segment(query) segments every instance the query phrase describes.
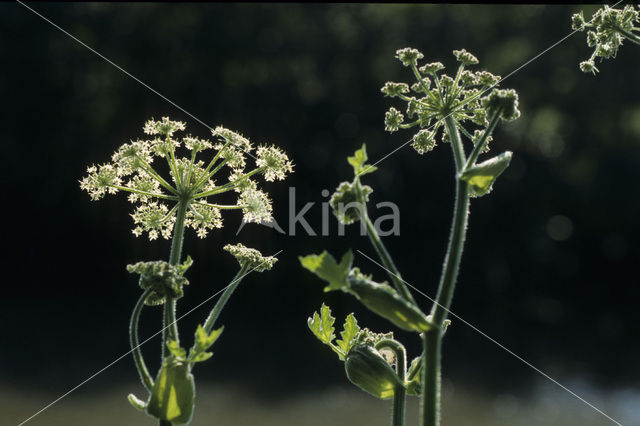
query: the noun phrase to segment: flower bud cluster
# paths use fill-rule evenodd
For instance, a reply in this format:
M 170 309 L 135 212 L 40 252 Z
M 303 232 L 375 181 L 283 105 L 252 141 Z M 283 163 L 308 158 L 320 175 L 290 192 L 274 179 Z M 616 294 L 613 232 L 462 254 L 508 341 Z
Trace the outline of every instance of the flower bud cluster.
M 270 270 L 276 262 L 277 258 L 270 256 L 263 256 L 258 250 L 245 247 L 244 245 L 240 244 L 233 245 L 227 244 L 223 248 L 235 257 L 241 266 L 258 272 L 262 272 L 266 270 Z
M 595 74 L 599 71 L 595 64 L 595 60 L 598 58 L 604 59 L 615 58 L 618 50 L 625 39 L 640 44 L 640 37 L 637 31 L 636 25 L 640 20 L 640 11 L 635 9 L 633 5 L 627 5 L 621 9 L 616 9 L 605 5 L 594 14 L 588 22 L 585 18 L 582 11 L 572 16 L 572 29 L 575 31 L 587 31 L 587 42 L 588 46 L 594 48 L 593 52 L 589 59 L 580 63 L 579 67 L 585 73 L 590 72 Z

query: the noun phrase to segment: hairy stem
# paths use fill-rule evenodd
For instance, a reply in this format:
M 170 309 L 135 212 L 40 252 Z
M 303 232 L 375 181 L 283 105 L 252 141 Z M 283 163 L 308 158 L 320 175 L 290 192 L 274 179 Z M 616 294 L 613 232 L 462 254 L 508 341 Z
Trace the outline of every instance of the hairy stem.
M 397 290 L 399 291 L 403 298 L 417 306 L 414 299 L 401 278 L 400 273 L 383 243 L 378 233 L 368 215 L 366 201 L 362 193 L 359 179 L 356 177 L 355 184 L 359 203 L 362 205 L 361 214 L 367 230 L 367 234 L 379 257 L 383 263 L 387 271 L 389 276 Z
M 401 278 L 400 273 L 383 243 L 369 217 L 366 213 L 364 218 L 367 230 L 367 234 L 378 255 L 383 263 L 386 269 L 392 272 L 388 274 L 396 288 L 405 299 L 410 302 L 417 304 Z
M 203 327 L 207 334 L 210 334 L 214 326 L 217 319 L 228 300 L 236 289 L 242 280 L 248 269 L 247 267 L 243 266 L 234 277 L 230 284 L 227 287 L 220 298 L 215 305 L 205 322 Z
M 144 302 L 152 291 L 152 288 L 147 288 L 140 297 L 137 302 L 132 313 L 129 326 L 130 344 L 135 364 L 141 380 L 146 389 L 150 391 L 154 384 L 154 382 L 149 372 L 143 357 L 140 347 L 138 332 L 138 328 L 139 320 L 142 309 L 144 306 Z
M 175 266 L 180 262 L 184 235 L 185 222 L 185 218 L 188 207 L 188 201 L 181 200 L 177 205 L 176 221 L 174 228 L 170 255 L 169 264 Z M 164 306 L 164 319 L 165 321 L 163 335 L 163 350 L 164 356 L 168 355 L 169 351 L 166 345 L 167 339 L 179 340 L 177 325 L 175 320 L 176 300 L 167 294 Z
M 170 352 L 166 344 L 169 339 L 179 341 L 179 335 L 175 316 L 176 306 L 176 300 L 167 294 L 165 298 L 163 317 L 162 350 L 162 361 L 164 362 L 165 357 L 169 356 Z M 180 200 L 177 206 L 176 221 L 174 227 L 171 248 L 169 263 L 174 266 L 178 264 L 181 257 L 184 234 L 185 222 L 185 218 L 189 203 L 185 200 Z M 163 420 L 159 420 L 159 426 L 171 426 L 171 422 Z
M 387 348 L 393 350 L 396 360 L 396 372 L 403 385 L 398 385 L 394 390 L 394 394 L 392 412 L 392 426 L 405 426 L 406 391 L 405 387 L 406 381 L 406 349 L 398 342 L 391 339 L 384 339 L 376 344 L 376 349 Z
M 490 136 L 494 130 L 499 120 L 500 116 L 500 111 L 496 111 L 490 120 L 488 125 L 483 133 L 480 138 L 475 145 L 463 169 L 467 169 L 475 165 L 475 163 L 487 144 Z
M 640 44 L 640 37 L 637 35 L 633 33 L 620 28 L 617 29 L 618 33 L 619 32 L 626 38 L 630 41 L 636 44 Z
M 448 136 L 452 146 L 456 168 L 456 196 L 453 217 L 448 246 L 436 299 L 431 311 L 432 320 L 437 327 L 423 334 L 424 347 L 423 370 L 423 407 L 422 426 L 438 426 L 440 419 L 440 366 L 442 329 L 452 301 L 464 244 L 467 225 L 469 205 L 469 192 L 467 183 L 459 178 L 458 175 L 466 163 L 464 152 L 455 121 L 452 117 L 446 117 L 445 123 Z
M 423 354 L 422 383 L 423 387 L 422 392 L 422 407 L 423 411 L 422 420 L 422 426 L 436 426 L 440 424 L 440 405 L 441 383 L 440 364 L 441 344 L 441 335 L 440 330 L 435 329 L 422 335 L 424 350 Z

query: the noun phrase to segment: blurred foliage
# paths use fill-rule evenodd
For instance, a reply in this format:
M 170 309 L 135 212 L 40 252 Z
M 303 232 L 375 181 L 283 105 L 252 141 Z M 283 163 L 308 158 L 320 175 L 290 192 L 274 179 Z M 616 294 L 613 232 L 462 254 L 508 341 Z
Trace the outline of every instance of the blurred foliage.
M 208 4 L 38 4 L 32 7 L 211 126 L 221 124 L 244 133 L 255 142 L 277 142 L 297 164 L 290 180 L 298 210 L 308 202 L 316 202 L 305 217 L 317 232 L 321 229 L 323 189 L 332 190 L 352 173 L 345 158 L 365 141 L 373 163 L 406 141 L 402 135 L 383 132 L 383 116 L 390 103 L 378 91 L 385 81 L 410 78 L 393 58 L 395 49 L 410 46 L 422 50 L 428 59 L 453 64 L 452 49 L 466 48 L 480 58 L 480 67 L 505 76 L 570 32 L 570 17 L 579 6 Z M 582 36 L 573 36 L 511 76 L 502 84 L 520 92 L 522 118 L 497 130 L 493 150 L 514 150 L 513 162 L 490 196 L 472 202 L 469 239 L 452 310 L 556 378 L 579 376 L 605 384 L 636 383 L 640 380 L 637 270 L 640 202 L 637 173 L 640 162 L 640 48 L 630 45 L 600 67 L 598 78 L 580 73 L 578 63 L 589 52 Z M 167 116 L 187 122 L 193 135 L 208 136 L 208 129 L 16 3 L 0 5 L 0 54 L 4 61 L 0 79 L 3 162 L 5 261 L 0 317 L 3 328 L 0 374 L 14 386 L 37 382 L 44 390 L 65 390 L 128 350 L 126 324 L 139 289 L 125 270 L 126 263 L 163 258 L 168 242 L 148 243 L 131 235 L 126 199 L 90 202 L 77 183 L 89 164 L 105 162 L 109 153 L 140 131 L 146 118 Z M 225 285 L 235 269 L 234 261 L 220 250 L 225 243 L 243 242 L 269 255 L 283 249 L 278 265 L 268 275 L 248 277 L 220 321 L 227 327 L 212 365 L 201 371 L 210 377 L 263 377 L 256 391 L 273 392 L 274 386 L 310 388 L 344 381 L 332 354 L 320 349 L 306 329 L 306 319 L 324 299 L 340 317 L 354 310 L 362 323 L 381 331 L 386 325 L 351 299 L 323 293 L 315 278 L 298 265 L 297 256 L 325 249 L 340 253 L 350 246 L 368 251 L 366 239 L 353 228 L 339 238 L 335 218 L 330 218 L 331 236 L 308 237 L 300 225 L 292 237 L 250 223 L 236 237 L 236 223 L 202 241 L 186 236 L 186 252 L 196 260 L 183 306 L 194 306 Z M 380 170 L 366 182 L 375 188 L 372 202 L 395 201 L 401 209 L 401 235 L 386 240 L 406 280 L 433 296 L 443 257 L 453 201 L 452 158 L 444 144 L 429 155 L 421 158 L 408 145 L 378 165 Z M 444 374 L 488 387 L 529 383 L 537 374 L 455 320 L 445 338 Z M 275 219 L 287 230 L 289 196 L 286 187 L 273 185 Z M 156 331 L 152 310 L 143 314 L 142 338 Z M 205 306 L 183 320 L 187 330 L 206 314 Z M 371 263 L 364 270 L 382 279 L 382 271 Z M 113 367 L 132 378 L 132 368 Z M 417 356 L 420 341 L 409 352 Z

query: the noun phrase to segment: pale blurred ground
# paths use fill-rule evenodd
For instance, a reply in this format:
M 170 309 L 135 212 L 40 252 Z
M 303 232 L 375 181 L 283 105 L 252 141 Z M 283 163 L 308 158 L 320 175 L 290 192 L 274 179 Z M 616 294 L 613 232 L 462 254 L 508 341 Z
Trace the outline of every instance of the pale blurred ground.
M 270 426 L 298 425 L 303 426 L 373 426 L 390 424 L 391 402 L 377 400 L 351 387 L 338 387 L 321 390 L 316 394 L 301 394 L 283 398 L 261 398 L 248 396 L 242 389 L 209 384 L 198 387 L 196 411 L 191 425 Z M 473 390 L 445 381 L 444 392 L 444 425 L 468 425 L 481 426 L 498 425 L 531 426 L 535 425 L 590 426 L 615 424 L 551 383 L 543 381 L 525 397 L 507 393 L 498 393 L 477 389 Z M 26 424 L 32 426 L 50 426 L 157 425 L 155 421 L 132 408 L 125 400 L 126 393 L 139 389 L 138 383 L 120 389 L 112 388 L 102 394 L 94 392 L 89 395 L 80 389 Z M 640 388 L 609 390 L 606 394 L 578 381 L 565 384 L 624 425 L 640 425 Z M 59 396 L 43 394 L 36 391 L 25 393 L 13 392 L 6 387 L 0 387 L 0 425 L 16 425 Z M 418 399 L 409 398 L 407 425 L 417 425 Z

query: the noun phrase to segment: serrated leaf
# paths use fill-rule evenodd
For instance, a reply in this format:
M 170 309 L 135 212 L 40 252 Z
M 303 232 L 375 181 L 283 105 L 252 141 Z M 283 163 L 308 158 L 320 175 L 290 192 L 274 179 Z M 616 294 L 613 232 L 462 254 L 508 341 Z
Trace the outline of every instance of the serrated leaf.
M 512 157 L 512 153 L 508 151 L 472 167 L 463 172 L 460 178 L 467 182 L 469 185 L 472 196 L 481 196 L 490 192 L 493 184 L 498 176 L 508 167 Z
M 377 170 L 377 167 L 370 165 L 365 164 L 368 158 L 366 151 L 366 144 L 363 144 L 360 150 L 355 151 L 354 156 L 347 157 L 347 161 L 351 164 L 354 169 L 355 176 L 360 176 Z
M 301 256 L 299 259 L 303 267 L 314 273 L 319 277 L 330 284 L 324 288 L 324 292 L 342 289 L 348 287 L 347 277 L 351 268 L 353 260 L 353 254 L 350 249 L 342 258 L 338 265 L 334 257 L 325 250 L 322 254 L 316 255 Z
M 343 331 L 341 333 L 342 338 L 337 340 L 336 342 L 342 351 L 347 354 L 360 330 L 360 328 L 357 323 L 357 321 L 352 312 L 346 318 Z
M 168 340 L 166 344 L 171 353 L 176 357 L 183 360 L 186 358 L 186 353 L 185 349 L 182 348 L 176 340 Z
M 195 363 L 196 362 L 201 362 L 205 361 L 210 358 L 213 354 L 212 352 L 202 352 L 192 357 L 191 361 Z
M 197 346 L 205 350 L 212 346 L 219 337 L 223 331 L 223 327 L 212 331 L 210 334 L 207 334 L 202 325 L 198 325 L 195 335 L 196 340 L 195 341 Z
M 142 411 L 146 410 L 147 404 L 146 402 L 140 399 L 136 396 L 134 394 L 130 393 L 127 398 L 130 404 L 135 408 Z
M 193 263 L 193 259 L 189 256 L 188 255 L 186 259 L 183 263 L 176 266 L 180 273 L 183 274 L 191 267 Z
M 202 326 L 199 324 L 195 332 L 195 339 L 193 347 L 190 350 L 188 360 L 192 363 L 205 361 L 211 357 L 212 353 L 207 351 L 220 336 L 224 327 L 214 330 L 208 335 Z
M 308 326 L 317 338 L 324 343 L 330 345 L 335 337 L 333 325 L 335 321 L 335 318 L 331 316 L 331 309 L 323 303 L 319 316 L 318 312 L 314 312 L 314 315 L 308 319 Z

